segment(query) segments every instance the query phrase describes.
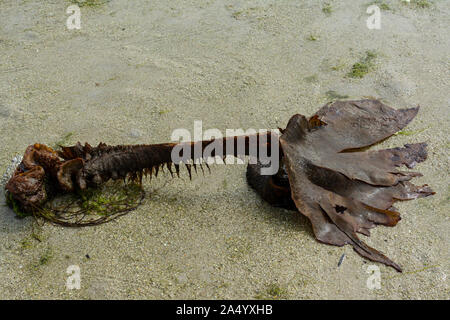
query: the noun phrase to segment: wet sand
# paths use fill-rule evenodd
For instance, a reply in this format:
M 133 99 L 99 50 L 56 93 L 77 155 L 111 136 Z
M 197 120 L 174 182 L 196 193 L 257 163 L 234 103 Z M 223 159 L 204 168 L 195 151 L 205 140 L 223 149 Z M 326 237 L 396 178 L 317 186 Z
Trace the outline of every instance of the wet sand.
M 351 99 L 375 97 L 395 108 L 421 106 L 420 112 L 403 134 L 396 135 L 376 147 L 383 148 L 424 141 L 428 143 L 429 159 L 415 168 L 424 175 L 414 180 L 416 184 L 429 183 L 437 193 L 432 197 L 396 204 L 403 217 L 395 228 L 377 227 L 365 241 L 405 268 L 403 274 L 380 264 L 381 289 L 370 290 L 367 285 L 369 263 L 357 255 L 350 246 L 334 247 L 315 242 L 310 224 L 304 216 L 265 204 L 246 184 L 244 165 L 213 165 L 210 174 L 199 174 L 190 181 L 186 172 L 178 180 L 167 174 L 145 183 L 147 201 L 137 210 L 108 224 L 80 229 L 67 228 L 47 224 L 40 226 L 31 218 L 17 219 L 8 207 L 0 206 L 0 299 L 118 299 L 251 299 L 255 298 L 306 299 L 448 299 L 449 245 L 449 88 L 450 6 L 448 1 L 430 1 L 430 7 L 421 8 L 416 2 L 386 1 L 381 12 L 381 30 L 369 30 L 366 26 L 368 1 L 329 1 L 329 11 L 324 1 L 251 1 L 241 4 L 237 1 L 98 1 L 81 7 L 81 30 L 66 29 L 66 10 L 72 1 L 8 1 L 0 1 L 0 172 L 4 172 L 13 157 L 35 141 L 48 144 L 81 142 L 119 144 L 168 142 L 175 128 L 193 129 L 194 120 L 203 120 L 203 129 L 268 128 L 284 127 L 292 114 L 310 115 L 329 100 L 339 96 Z M 368 73 L 361 79 L 346 76 L 368 50 L 377 54 Z M 81 271 L 81 290 L 66 289 L 67 267 L 78 264 Z M 339 258 L 345 253 L 345 258 L 338 268 Z

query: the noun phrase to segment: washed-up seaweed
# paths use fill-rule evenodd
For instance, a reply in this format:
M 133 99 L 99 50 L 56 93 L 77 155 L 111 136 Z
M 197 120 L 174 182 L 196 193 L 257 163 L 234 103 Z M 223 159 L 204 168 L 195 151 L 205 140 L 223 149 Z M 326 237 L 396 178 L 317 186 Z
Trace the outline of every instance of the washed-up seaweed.
M 27 147 L 21 162 L 6 185 L 7 195 L 10 203 L 25 212 L 32 212 L 57 223 L 72 226 L 92 225 L 108 221 L 138 206 L 142 197 L 130 197 L 130 193 L 120 199 L 112 198 L 120 203 L 114 208 L 113 201 L 103 201 L 103 207 L 90 207 L 83 202 L 75 202 L 77 209 L 71 211 L 60 207 L 48 207 L 48 202 L 61 194 L 82 194 L 88 190 L 100 188 L 111 181 L 128 180 L 141 185 L 143 176 L 155 177 L 162 168 L 166 168 L 171 175 L 180 175 L 180 165 L 185 165 L 191 178 L 192 168 L 197 172 L 198 160 L 203 160 L 203 152 L 218 142 L 224 147 L 230 143 L 234 145 L 232 151 L 224 149 L 220 156 L 232 155 L 236 157 L 249 156 L 252 150 L 251 142 L 256 141 L 258 149 L 271 147 L 275 142 L 278 146 L 280 165 L 277 173 L 265 176 L 261 171 L 267 165 L 259 162 L 249 164 L 247 168 L 247 179 L 250 186 L 270 204 L 298 211 L 310 220 L 316 240 L 338 246 L 350 244 L 358 254 L 370 260 L 380 262 L 401 271 L 401 267 L 383 254 L 364 243 L 356 234 L 370 235 L 370 230 L 377 225 L 393 227 L 400 221 L 400 214 L 393 206 L 394 201 L 415 199 L 435 194 L 427 185 L 417 186 L 411 183 L 410 179 L 422 175 L 417 172 L 399 170 L 402 165 L 412 168 L 427 158 L 426 143 L 407 144 L 403 147 L 373 151 L 367 149 L 401 130 L 417 115 L 419 108 L 402 109 L 396 110 L 376 100 L 360 100 L 355 101 L 338 101 L 327 104 L 309 118 L 299 114 L 292 116 L 285 129 L 281 129 L 281 136 L 269 131 L 263 144 L 259 141 L 260 134 L 183 143 L 190 150 L 188 162 L 173 162 L 172 151 L 181 144 L 171 143 L 144 145 L 125 145 L 111 146 L 101 143 L 96 147 L 81 143 L 56 150 L 39 143 Z M 92 219 L 85 219 L 95 210 L 103 213 Z M 239 141 L 245 146 L 239 150 Z M 199 165 L 203 171 L 202 161 Z

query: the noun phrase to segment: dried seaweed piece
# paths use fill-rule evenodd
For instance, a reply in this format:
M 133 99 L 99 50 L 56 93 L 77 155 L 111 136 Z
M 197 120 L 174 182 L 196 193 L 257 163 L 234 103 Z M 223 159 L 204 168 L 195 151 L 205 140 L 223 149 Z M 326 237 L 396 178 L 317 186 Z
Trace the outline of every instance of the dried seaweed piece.
M 397 167 L 403 164 L 410 167 L 426 159 L 426 143 L 420 143 L 399 148 L 365 152 L 361 150 L 392 135 L 407 125 L 418 112 L 418 108 L 395 110 L 376 100 L 362 100 L 360 101 L 338 101 L 324 106 L 308 120 L 302 115 L 294 115 L 290 120 L 280 139 L 284 165 L 276 176 L 266 177 L 258 175 L 260 165 L 249 166 L 247 175 L 252 186 L 266 199 L 273 204 L 292 208 L 292 202 L 287 198 L 288 191 L 297 209 L 311 221 L 314 233 L 318 240 L 325 243 L 340 246 L 350 243 L 357 253 L 370 260 L 383 263 L 401 271 L 401 267 L 393 262 L 380 252 L 368 246 L 358 238 L 357 232 L 369 236 L 369 230 L 378 224 L 394 227 L 400 219 L 400 214 L 391 207 L 395 200 L 408 200 L 435 194 L 428 186 L 418 187 L 407 181 L 420 173 L 398 171 Z M 286 184 L 286 175 L 289 182 L 289 188 Z M 272 193 L 277 193 L 275 200 Z
M 388 137 L 405 127 L 417 114 L 418 108 L 395 110 L 376 100 L 355 101 L 338 101 L 326 105 L 309 119 L 299 114 L 293 116 L 280 136 L 268 132 L 265 142 L 255 138 L 257 149 L 273 146 L 274 139 L 281 141 L 279 150 L 281 166 L 275 175 L 261 175 L 262 164 L 249 164 L 247 171 L 247 182 L 267 201 L 273 205 L 301 211 L 311 222 L 315 236 L 319 241 L 339 246 L 351 244 L 357 253 L 366 258 L 383 263 L 401 271 L 400 266 L 393 262 L 380 252 L 368 246 L 358 238 L 357 233 L 370 235 L 369 230 L 377 225 L 396 226 L 401 216 L 391 205 L 398 200 L 408 200 L 435 194 L 427 185 L 417 187 L 408 181 L 421 173 L 400 171 L 396 168 L 404 164 L 410 169 L 427 158 L 426 143 L 411 144 L 404 147 L 375 151 L 364 151 L 370 146 Z M 44 145 L 36 144 L 28 147 L 22 161 L 6 185 L 9 195 L 27 211 L 32 211 L 43 206 L 55 193 L 72 192 L 102 185 L 110 180 L 127 179 L 140 183 L 144 175 L 157 175 L 160 168 L 166 166 L 171 174 L 172 152 L 176 146 L 184 145 L 190 151 L 189 162 L 184 162 L 191 178 L 191 166 L 201 159 L 204 150 L 213 150 L 211 157 L 216 155 L 214 146 L 226 147 L 230 142 L 234 147 L 232 151 L 225 149 L 221 156 L 229 154 L 238 157 L 249 155 L 251 141 L 252 135 L 178 144 L 173 143 L 129 146 L 111 146 L 101 143 L 96 147 L 79 144 L 56 151 Z M 66 217 L 56 210 L 53 221 L 73 226 L 87 225 L 104 222 L 109 220 L 83 220 L 68 223 Z M 244 149 L 238 150 L 238 140 L 244 141 Z M 181 162 L 174 162 L 177 176 Z

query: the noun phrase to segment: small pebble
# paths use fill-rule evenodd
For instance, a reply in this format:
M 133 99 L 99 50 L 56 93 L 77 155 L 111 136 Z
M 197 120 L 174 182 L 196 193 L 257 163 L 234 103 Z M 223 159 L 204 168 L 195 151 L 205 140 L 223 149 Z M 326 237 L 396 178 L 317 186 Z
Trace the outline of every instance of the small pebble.
M 345 257 L 345 253 L 344 255 L 343 253 L 339 260 L 338 265 L 339 268 L 342 263 Z

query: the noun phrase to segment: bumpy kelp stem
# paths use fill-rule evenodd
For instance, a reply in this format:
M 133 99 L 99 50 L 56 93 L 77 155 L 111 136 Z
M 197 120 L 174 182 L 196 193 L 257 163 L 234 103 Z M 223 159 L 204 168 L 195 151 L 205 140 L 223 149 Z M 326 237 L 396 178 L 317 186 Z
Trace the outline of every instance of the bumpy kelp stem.
M 125 145 L 109 146 L 101 142 L 97 147 L 93 147 L 87 143 L 83 146 L 79 143 L 70 147 L 62 147 L 61 151 L 56 151 L 42 144 L 35 144 L 28 147 L 21 163 L 5 187 L 14 200 L 19 203 L 26 212 L 42 206 L 48 199 L 48 191 L 49 187 L 57 192 L 73 192 L 78 189 L 83 190 L 90 186 L 98 186 L 110 180 L 129 179 L 140 182 L 143 175 L 157 175 L 160 169 L 165 166 L 173 174 L 173 170 L 179 175 L 181 163 L 185 165 L 191 178 L 191 170 L 192 166 L 197 170 L 197 164 L 202 165 L 201 161 L 209 157 L 225 157 L 229 155 L 241 158 L 248 156 L 252 157 L 254 161 L 263 154 L 270 156 L 274 149 L 278 153 L 278 135 L 272 132 L 267 132 L 259 134 L 228 137 L 195 142 L 169 143 L 146 145 Z

